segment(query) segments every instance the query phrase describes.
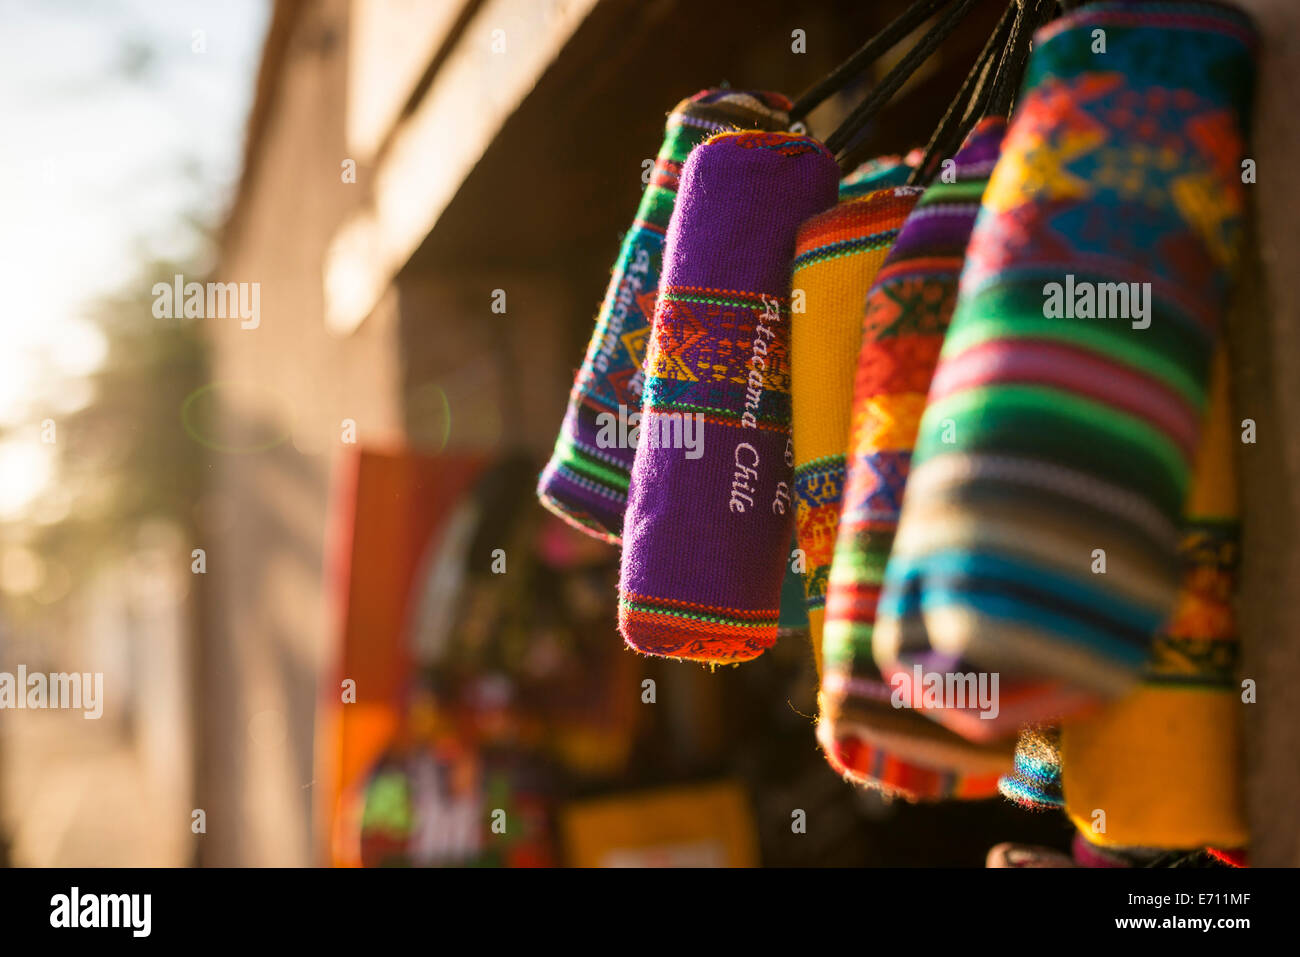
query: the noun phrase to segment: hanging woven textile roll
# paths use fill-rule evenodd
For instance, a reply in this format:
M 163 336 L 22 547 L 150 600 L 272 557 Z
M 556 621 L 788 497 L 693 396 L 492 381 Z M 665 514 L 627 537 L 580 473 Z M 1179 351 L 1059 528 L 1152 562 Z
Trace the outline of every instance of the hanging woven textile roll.
M 793 452 L 790 440 L 790 271 L 799 224 L 835 203 L 840 171 L 833 156 L 812 137 L 775 133 L 732 133 L 715 136 L 692 153 L 682 173 L 681 193 L 669 227 L 662 280 L 649 350 L 641 429 L 630 485 L 619 597 L 619 628 L 628 645 L 647 654 L 717 663 L 741 662 L 760 655 L 777 637 L 780 592 L 794 529 Z
M 953 697 L 925 703 L 928 714 L 974 741 L 1008 736 L 1020 726 L 1090 709 L 1130 689 L 1142 673 L 1154 634 L 1173 609 L 1179 586 L 1178 530 L 1205 406 L 1209 367 L 1241 242 L 1244 196 L 1240 170 L 1253 76 L 1253 33 L 1247 18 L 1223 6 L 1174 3 L 1091 3 L 1038 32 L 1019 101 L 970 244 L 955 313 L 926 404 L 899 527 L 885 576 L 874 635 L 875 658 L 885 676 L 910 688 L 933 677 L 1000 680 L 996 712 Z
M 1234 676 L 1241 652 L 1232 607 L 1238 545 L 1238 498 L 1233 456 L 1236 437 L 1230 410 L 1228 363 L 1222 350 L 1216 358 L 1211 398 L 1182 536 L 1183 582 L 1175 612 L 1158 635 L 1140 687 L 1092 718 L 1066 722 L 1062 731 L 1062 762 L 1066 812 L 1094 845 L 1194 849 L 1209 845 L 1244 848 L 1247 837 L 1242 791 L 1241 714 L 1243 707 Z
M 842 183 L 839 204 L 809 220 L 799 229 L 792 275 L 793 295 L 802 299 L 791 318 L 791 354 L 796 530 L 805 565 L 804 581 L 811 639 L 820 676 L 822 629 L 827 585 L 843 493 L 855 372 L 862 333 L 862 308 L 877 273 L 922 191 L 920 187 L 883 188 L 846 201 Z M 909 170 L 897 163 L 905 177 Z
M 643 386 L 643 362 L 656 298 L 667 228 L 676 199 L 682 165 L 695 147 L 716 133 L 743 129 L 784 130 L 790 102 L 778 93 L 723 90 L 706 90 L 680 102 L 669 115 L 662 144 L 630 230 L 625 234 L 582 366 L 577 373 L 554 451 L 540 478 L 537 493 L 542 504 L 569 523 L 598 538 L 615 544 L 620 541 L 629 477 L 635 449 L 626 437 L 635 427 Z
M 919 414 L 955 300 L 958 274 L 982 193 L 997 157 L 1006 121 L 994 116 L 979 123 L 955 156 L 950 174 L 926 189 L 905 222 L 865 299 L 865 316 L 856 323 L 860 347 L 854 360 L 850 423 L 840 430 L 842 454 L 805 463 L 800 478 L 810 544 L 826 485 L 843 492 L 834 496 L 835 536 L 831 566 L 823 572 L 821 550 L 809 545 L 809 570 L 826 579 L 822 678 L 818 735 L 832 766 L 855 781 L 914 799 L 985 797 L 995 793 L 999 771 L 1010 767 L 1010 747 L 976 747 L 913 712 L 881 678 L 870 652 L 875 602 L 898 515 Z M 834 389 L 835 379 L 824 371 L 818 383 L 796 384 L 796 390 Z M 803 455 L 796 432 L 796 457 Z M 804 445 L 808 455 L 821 450 Z

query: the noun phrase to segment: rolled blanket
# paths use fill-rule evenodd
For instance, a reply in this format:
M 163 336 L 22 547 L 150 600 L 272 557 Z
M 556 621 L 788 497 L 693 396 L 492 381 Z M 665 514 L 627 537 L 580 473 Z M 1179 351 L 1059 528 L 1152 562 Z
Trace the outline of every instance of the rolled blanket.
M 867 296 L 854 377 L 851 426 L 845 436 L 847 474 L 826 591 L 819 739 L 831 764 L 853 780 L 910 798 L 987 797 L 995 793 L 998 774 L 1010 767 L 1010 746 L 978 747 L 924 719 L 881 678 L 870 653 L 876 598 L 897 521 L 919 414 L 954 304 L 958 277 L 980 197 L 996 160 L 1005 122 L 992 117 L 976 127 L 956 155 L 951 174 L 928 187 L 911 212 Z M 803 470 L 809 529 L 826 524 L 812 504 L 826 481 L 839 481 L 836 462 L 816 457 Z M 796 389 L 832 387 L 832 374 L 824 373 L 827 384 L 796 385 Z
M 779 130 L 787 127 L 790 102 L 778 93 L 708 89 L 680 102 L 669 115 L 663 140 L 630 230 L 625 234 L 583 363 L 577 373 L 552 457 L 540 476 L 537 493 L 542 504 L 570 524 L 611 544 L 620 542 L 629 477 L 636 447 L 626 438 L 635 431 L 643 389 L 643 363 L 660 275 L 666 231 L 677 196 L 681 167 L 694 147 L 718 132 L 746 129 Z
M 787 564 L 795 514 L 790 433 L 789 358 L 790 273 L 798 225 L 835 202 L 839 171 L 833 156 L 812 137 L 773 133 L 729 133 L 715 136 L 692 153 L 682 173 L 681 193 L 669 227 L 662 280 L 647 361 L 647 380 L 626 516 L 619 605 L 619 629 L 630 647 L 649 654 L 719 663 L 750 660 L 771 645 L 777 634 L 780 590 Z
M 1252 78 L 1253 33 L 1245 16 L 1215 4 L 1091 3 L 1037 32 L 1025 84 L 968 250 L 957 306 L 923 415 L 900 525 L 885 576 L 874 637 L 875 657 L 885 676 L 999 676 L 1001 705 L 995 717 L 950 699 L 927 705 L 929 715 L 975 741 L 1012 735 L 1019 726 L 1089 710 L 1133 687 L 1147 659 L 1152 637 L 1174 607 L 1179 585 L 1178 531 L 1199 435 L 1210 362 L 1241 238 L 1244 201 L 1240 169 Z

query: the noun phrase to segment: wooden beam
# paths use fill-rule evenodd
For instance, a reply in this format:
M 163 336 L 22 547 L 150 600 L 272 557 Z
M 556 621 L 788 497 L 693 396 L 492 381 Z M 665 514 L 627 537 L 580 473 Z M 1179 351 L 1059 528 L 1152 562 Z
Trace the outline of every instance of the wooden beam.
M 336 335 L 347 335 L 363 322 L 399 270 L 432 229 L 466 177 L 506 122 L 599 0 L 488 0 L 474 15 L 418 105 L 401 122 L 373 174 L 371 201 L 339 228 L 327 253 L 323 268 L 326 326 Z

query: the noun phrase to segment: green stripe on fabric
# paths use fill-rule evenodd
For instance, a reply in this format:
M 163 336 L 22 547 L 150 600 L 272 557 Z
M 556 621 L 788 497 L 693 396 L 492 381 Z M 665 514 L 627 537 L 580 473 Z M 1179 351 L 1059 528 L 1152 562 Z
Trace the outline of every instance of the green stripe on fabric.
M 912 464 L 913 470 L 931 458 L 952 452 L 1010 453 L 1063 464 L 1084 473 L 1102 476 L 1118 485 L 1134 487 L 1159 505 L 1173 519 L 1179 515 L 1189 482 L 1190 468 L 1176 445 L 1160 430 L 1137 418 L 1099 402 L 1046 386 L 998 385 L 967 389 L 934 403 L 925 411 Z M 952 442 L 943 442 L 945 418 L 953 421 Z
M 798 463 L 794 466 L 794 473 L 798 478 L 817 473 L 840 474 L 846 467 L 846 458 L 843 454 L 823 456 L 806 462 Z
M 676 199 L 676 192 L 659 186 L 651 185 L 647 189 L 642 201 L 638 209 L 638 219 L 658 225 L 665 228 L 670 220 Z
M 626 492 L 629 487 L 629 474 L 621 472 L 594 458 L 579 448 L 570 439 L 564 439 L 555 443 L 567 465 L 576 471 L 594 480 Z
M 764 304 L 759 300 L 749 300 L 725 297 L 698 296 L 664 292 L 661 296 L 663 301 L 672 302 L 685 302 L 715 305 L 750 310 L 763 310 Z M 779 309 L 780 314 L 789 315 L 789 306 L 781 305 Z M 773 301 L 769 298 L 769 302 Z
M 949 359 L 968 349 L 995 339 L 1017 339 L 1034 338 L 1088 349 L 1112 361 L 1130 367 L 1166 385 L 1195 408 L 1202 409 L 1206 401 L 1206 383 L 1210 355 L 1209 348 L 1196 343 L 1183 324 L 1175 321 L 1160 322 L 1157 315 L 1149 329 L 1115 328 L 1115 320 L 1083 319 L 1050 319 L 1042 315 L 1043 300 L 1040 283 L 1032 290 L 998 287 L 962 301 L 944 344 L 942 358 Z
M 953 183 L 936 182 L 923 193 L 917 204 L 917 209 L 938 204 L 951 203 L 975 204 L 980 202 L 987 187 L 987 179 L 977 179 L 968 181 Z
M 888 559 L 893 534 L 881 535 L 871 533 L 872 539 L 869 549 L 866 543 L 856 540 L 864 536 L 856 531 L 853 535 L 854 540 L 851 547 L 838 547 L 834 550 L 832 581 L 838 583 L 881 583 Z
M 741 420 L 743 413 L 732 410 L 701 406 L 683 403 L 661 402 L 653 399 L 652 395 L 647 401 L 649 410 L 657 412 L 664 409 L 669 409 L 676 412 L 697 413 L 731 419 L 737 422 Z M 777 417 L 758 415 L 754 421 L 784 426 L 789 424 L 788 417 Z M 789 395 L 785 390 L 767 390 L 776 396 Z M 646 391 L 649 395 L 651 391 L 648 387 Z
M 823 666 L 846 664 L 860 668 L 863 662 L 871 662 L 874 625 L 869 623 L 838 619 L 834 621 L 827 621 L 823 630 Z
M 684 163 L 693 149 L 717 131 L 703 128 L 693 124 L 684 124 L 679 121 L 674 123 L 670 117 L 667 136 L 657 158 L 666 158 L 680 165 Z
M 620 606 L 643 613 L 683 619 L 722 624 L 730 627 L 753 628 L 770 628 L 777 624 L 779 615 L 757 621 L 736 619 L 719 616 L 707 615 L 679 610 L 675 608 L 655 606 L 620 600 Z

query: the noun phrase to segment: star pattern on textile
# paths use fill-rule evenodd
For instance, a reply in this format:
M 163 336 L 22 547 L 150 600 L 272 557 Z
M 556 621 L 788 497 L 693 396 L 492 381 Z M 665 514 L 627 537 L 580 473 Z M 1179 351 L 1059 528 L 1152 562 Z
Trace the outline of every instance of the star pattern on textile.
M 1004 147 L 1003 158 L 994 171 L 983 199 L 983 206 L 996 212 L 1004 212 L 1025 203 L 1086 197 L 1090 191 L 1088 180 L 1070 171 L 1071 165 L 1106 142 L 1107 129 L 1083 108 L 1085 104 L 1104 97 L 1122 86 L 1123 77 L 1117 74 L 1092 74 L 1077 82 L 1051 81 L 1036 90 L 1025 101 Z
M 636 370 L 643 370 L 651 335 L 652 327 L 648 324 L 641 328 L 624 334 L 621 340 Z M 652 316 L 654 295 L 650 293 L 650 311 L 645 312 L 645 316 Z

